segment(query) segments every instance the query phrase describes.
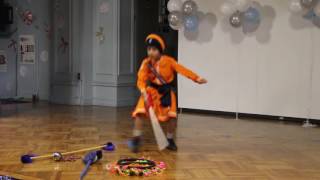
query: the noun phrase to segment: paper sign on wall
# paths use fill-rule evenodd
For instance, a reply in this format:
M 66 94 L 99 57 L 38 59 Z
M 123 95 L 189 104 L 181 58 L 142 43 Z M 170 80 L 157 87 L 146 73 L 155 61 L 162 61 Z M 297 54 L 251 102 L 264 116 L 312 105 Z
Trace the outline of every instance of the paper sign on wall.
M 22 35 L 19 37 L 20 47 L 20 51 L 21 57 L 20 62 L 22 64 L 34 64 L 35 62 L 35 40 L 33 35 Z
M 0 72 L 7 72 L 7 63 L 8 65 L 7 57 L 5 51 L 1 50 L 0 51 Z

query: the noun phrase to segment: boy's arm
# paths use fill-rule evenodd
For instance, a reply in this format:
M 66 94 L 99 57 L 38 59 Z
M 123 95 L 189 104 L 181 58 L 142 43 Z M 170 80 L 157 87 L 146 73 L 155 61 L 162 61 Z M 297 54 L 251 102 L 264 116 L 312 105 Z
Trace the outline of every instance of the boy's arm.
M 145 94 L 147 85 L 148 73 L 147 60 L 144 60 L 141 65 L 140 70 L 139 68 L 138 75 L 137 86 L 141 93 L 144 94 Z
M 180 74 L 194 81 L 195 82 L 200 83 L 200 81 L 202 78 L 195 73 L 189 69 L 178 63 L 173 59 L 171 60 L 171 64 L 174 70 Z

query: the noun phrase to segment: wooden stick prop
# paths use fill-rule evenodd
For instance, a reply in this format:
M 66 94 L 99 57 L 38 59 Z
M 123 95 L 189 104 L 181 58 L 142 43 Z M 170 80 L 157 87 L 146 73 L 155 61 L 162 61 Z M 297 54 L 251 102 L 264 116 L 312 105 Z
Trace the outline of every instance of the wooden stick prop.
M 145 93 L 145 99 L 150 118 L 152 126 L 154 133 L 158 146 L 158 147 L 160 151 L 166 148 L 169 144 L 167 139 L 163 131 L 161 126 L 160 125 L 154 110 L 153 107 L 153 102 L 152 98 L 150 94 Z
M 144 92 L 144 96 L 145 100 L 147 106 L 146 106 L 149 113 L 150 118 L 153 129 L 155 135 L 159 150 L 162 150 L 166 148 L 169 144 L 167 139 L 160 125 L 154 110 L 153 105 L 153 101 L 151 95 Z M 165 80 L 162 77 L 151 64 L 151 63 L 146 64 L 151 71 L 163 85 L 167 84 Z
M 33 162 L 33 160 L 37 160 L 42 159 L 52 158 L 56 161 L 60 161 L 61 160 L 63 156 L 80 153 L 90 151 L 98 150 L 102 149 L 106 151 L 114 151 L 115 147 L 111 142 L 108 142 L 107 144 L 95 147 L 87 148 L 79 150 L 62 153 L 56 152 L 55 153 L 46 155 L 38 156 L 33 155 L 29 154 L 21 156 L 21 162 L 25 164 L 28 164 Z

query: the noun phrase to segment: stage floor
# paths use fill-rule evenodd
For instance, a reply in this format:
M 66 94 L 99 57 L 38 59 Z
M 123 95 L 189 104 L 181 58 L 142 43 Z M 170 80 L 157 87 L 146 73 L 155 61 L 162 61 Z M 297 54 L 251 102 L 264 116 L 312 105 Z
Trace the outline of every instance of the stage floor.
M 131 108 L 120 108 L 63 106 L 41 103 L 36 105 L 28 104 L 3 106 L 0 118 L 0 171 L 48 180 L 69 179 L 78 179 L 83 166 L 81 160 L 74 162 L 62 162 L 58 163 L 51 160 L 40 160 L 28 165 L 20 164 L 20 156 L 29 152 L 41 155 L 48 153 L 69 151 L 99 145 L 111 140 L 117 147 L 116 151 L 111 153 L 104 153 L 103 159 L 97 164 L 93 165 L 86 178 L 95 180 L 110 179 L 139 179 L 141 178 L 119 177 L 110 175 L 105 168 L 107 164 L 124 157 L 150 157 L 155 160 L 167 162 L 168 168 L 162 175 L 148 179 L 246 179 L 320 179 L 320 128 L 306 129 L 297 124 L 288 124 L 277 122 L 268 122 L 256 120 L 236 120 L 226 117 L 184 113 L 179 115 L 177 136 L 178 152 L 158 151 L 152 133 L 150 124 L 145 124 L 144 145 L 140 154 L 132 154 L 127 147 L 127 140 L 131 137 L 133 123 L 130 117 Z

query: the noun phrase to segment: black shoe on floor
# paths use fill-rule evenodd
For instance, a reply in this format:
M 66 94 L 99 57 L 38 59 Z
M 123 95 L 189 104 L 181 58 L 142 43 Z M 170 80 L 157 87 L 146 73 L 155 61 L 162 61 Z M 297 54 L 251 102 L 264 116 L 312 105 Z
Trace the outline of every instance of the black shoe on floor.
M 177 148 L 176 144 L 173 139 L 168 139 L 169 145 L 168 144 L 167 149 L 173 151 L 177 151 L 178 148 Z
M 133 153 L 138 153 L 139 151 L 139 150 L 141 143 L 141 137 L 137 136 L 137 137 L 132 138 L 132 140 L 130 140 L 129 145 L 130 148 Z

